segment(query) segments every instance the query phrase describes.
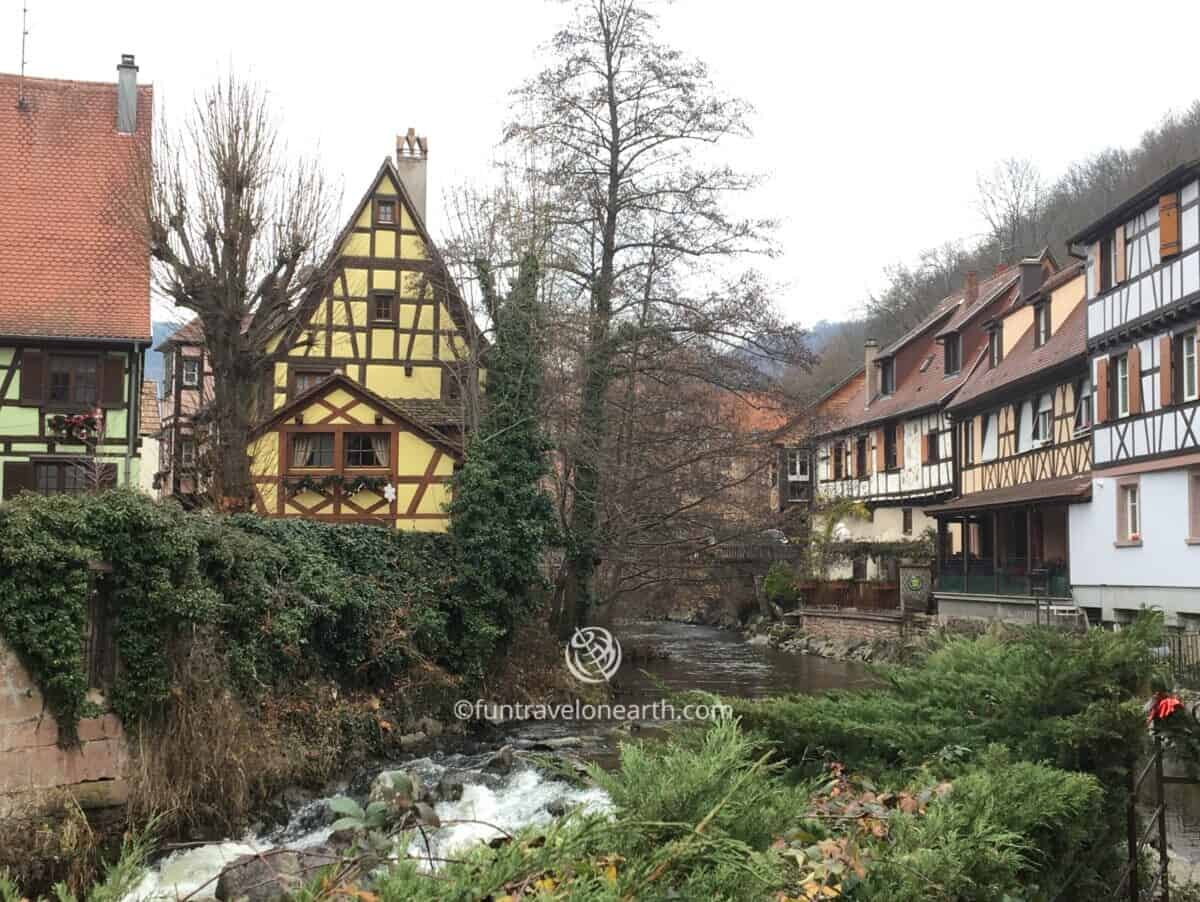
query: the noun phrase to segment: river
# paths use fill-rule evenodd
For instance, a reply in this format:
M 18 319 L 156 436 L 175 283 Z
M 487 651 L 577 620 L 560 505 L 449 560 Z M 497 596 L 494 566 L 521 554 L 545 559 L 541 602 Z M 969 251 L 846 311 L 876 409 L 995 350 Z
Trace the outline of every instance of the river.
M 862 665 L 780 652 L 767 646 L 748 643 L 738 633 L 682 623 L 620 623 L 611 629 L 623 647 L 639 653 L 626 656 L 613 681 L 615 703 L 646 705 L 662 699 L 664 693 L 696 690 L 737 697 L 755 697 L 792 692 L 816 692 L 867 685 L 871 676 Z M 462 799 L 437 803 L 436 812 L 446 826 L 434 835 L 432 852 L 436 856 L 495 835 L 491 828 L 470 821 L 485 821 L 508 830 L 549 821 L 557 811 L 579 805 L 601 811 L 608 802 L 600 790 L 576 788 L 521 765 L 502 777 L 482 772 L 490 755 L 442 754 L 394 762 L 358 776 L 344 786 L 332 788 L 331 795 L 349 794 L 360 798 L 377 770 L 402 767 L 429 786 L 451 775 L 464 778 Z M 239 856 L 278 847 L 313 848 L 329 840 L 328 797 L 295 808 L 286 827 L 176 852 L 160 861 L 126 902 L 182 897 L 193 892 L 196 899 L 212 898 L 221 868 Z M 618 741 L 629 736 L 628 728 L 612 723 L 558 722 L 518 724 L 498 737 L 497 745 L 510 744 L 519 752 L 557 746 L 573 756 L 608 766 L 614 763 Z M 637 725 L 638 735 L 653 735 L 666 725 L 647 721 Z

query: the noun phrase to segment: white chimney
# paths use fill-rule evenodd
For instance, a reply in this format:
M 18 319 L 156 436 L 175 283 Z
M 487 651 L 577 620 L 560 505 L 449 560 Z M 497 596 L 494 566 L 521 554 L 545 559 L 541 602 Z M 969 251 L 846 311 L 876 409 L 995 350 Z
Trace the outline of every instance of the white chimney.
M 425 223 L 426 213 L 428 141 L 426 137 L 417 137 L 414 128 L 408 128 L 406 135 L 397 135 L 396 156 L 396 167 L 403 184 L 415 207 L 417 215 Z
M 134 54 L 122 54 L 120 63 L 117 68 L 118 73 L 117 92 L 117 132 L 131 134 L 135 132 L 137 121 L 137 76 L 138 68 L 135 64 Z

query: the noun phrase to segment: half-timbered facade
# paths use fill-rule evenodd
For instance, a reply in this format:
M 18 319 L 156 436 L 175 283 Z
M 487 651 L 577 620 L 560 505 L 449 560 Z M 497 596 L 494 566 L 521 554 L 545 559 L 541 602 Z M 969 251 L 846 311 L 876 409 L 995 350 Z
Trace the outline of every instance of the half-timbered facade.
M 410 132 L 398 140 L 397 161 L 385 160 L 337 241 L 329 285 L 306 300 L 296 323 L 278 339 L 270 393 L 275 414 L 259 429 L 252 449 L 257 509 L 264 514 L 389 522 L 402 529 L 444 530 L 448 478 L 461 454 L 466 410 L 478 393 L 477 353 L 482 339 L 424 225 L 424 186 L 425 142 Z M 342 478 L 364 475 L 387 481 L 360 498 Z M 304 399 L 305 410 L 292 415 L 296 400 Z M 361 390 L 347 395 L 347 381 Z M 382 504 L 384 490 L 395 497 Z
M 204 347 L 203 329 L 198 319 L 193 319 L 179 328 L 158 346 L 163 361 L 161 427 L 159 435 L 159 469 L 156 475 L 156 483 L 161 493 L 185 499 L 195 499 L 203 489 L 200 464 L 202 450 L 199 445 L 196 417 L 213 398 L 213 374 L 211 360 Z
M 1011 304 L 987 324 L 990 345 L 946 410 L 953 426 L 957 469 L 957 497 L 925 510 L 938 521 L 938 570 L 936 592 L 940 612 L 952 616 L 977 616 L 999 610 L 1011 618 L 1027 608 L 1031 620 L 1034 594 L 1066 603 L 1070 601 L 1069 505 L 1087 502 L 1091 492 L 1091 392 L 1086 360 L 1083 266 L 1076 264 L 1037 284 L 1038 266 Z
M 152 116 L 152 88 L 137 86 L 133 56 L 125 56 L 118 68 L 118 84 L 74 82 L 0 75 L 0 491 L 7 500 L 23 490 L 53 493 L 82 491 L 101 484 L 139 485 L 141 439 L 139 426 L 143 351 L 150 344 L 149 257 L 139 236 L 128 228 L 124 213 L 133 194 L 136 164 L 148 145 Z M 74 416 L 87 416 L 65 431 L 55 426 Z
M 988 337 L 983 324 L 1016 298 L 1022 278 L 1020 269 L 1008 266 L 980 283 L 972 273 L 963 289 L 940 302 L 929 317 L 906 335 L 880 350 L 872 340 L 866 344 L 863 375 L 855 393 L 815 442 L 817 493 L 820 498 L 851 498 L 863 502 L 870 514 L 867 521 L 849 518 L 837 526 L 837 534 L 847 542 L 865 544 L 911 540 L 936 527 L 923 508 L 950 497 L 955 490 L 952 429 L 944 407 L 962 384 L 973 363 L 987 348 Z M 834 577 L 895 578 L 895 561 L 887 559 L 852 559 Z M 1046 256 L 1035 261 L 1037 268 L 1053 269 L 1053 262 Z
M 1085 575 L 1076 575 L 1075 592 L 1080 601 L 1103 611 L 1105 619 L 1125 619 L 1144 605 L 1162 607 L 1170 622 L 1200 622 L 1200 378 L 1197 327 L 1200 320 L 1200 160 L 1176 168 L 1072 238 L 1073 250 L 1087 259 L 1087 340 L 1094 386 L 1093 503 L 1071 513 L 1071 552 L 1091 555 Z

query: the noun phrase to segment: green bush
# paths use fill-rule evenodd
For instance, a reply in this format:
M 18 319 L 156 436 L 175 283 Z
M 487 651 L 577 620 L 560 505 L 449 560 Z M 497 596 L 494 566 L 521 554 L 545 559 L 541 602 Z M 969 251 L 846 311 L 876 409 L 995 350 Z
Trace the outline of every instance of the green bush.
M 122 666 L 111 696 L 115 710 L 130 723 L 154 711 L 169 693 L 169 663 L 172 645 L 203 624 L 218 635 L 234 684 L 248 692 L 320 674 L 352 686 L 381 685 L 401 674 L 415 656 L 446 660 L 451 650 L 445 626 L 452 609 L 447 591 L 450 544 L 446 536 L 402 533 L 379 527 L 187 513 L 173 503 L 158 503 L 134 492 L 118 490 L 96 495 L 43 497 L 28 493 L 0 508 L 0 632 L 36 678 L 69 743 L 86 708 L 86 680 L 81 645 L 85 624 L 89 561 L 105 561 L 113 566 L 103 583 L 117 613 L 115 635 Z
M 798 597 L 795 575 L 791 567 L 783 562 L 776 562 L 771 564 L 763 582 L 763 591 L 767 599 L 772 602 L 784 604 L 794 603 Z

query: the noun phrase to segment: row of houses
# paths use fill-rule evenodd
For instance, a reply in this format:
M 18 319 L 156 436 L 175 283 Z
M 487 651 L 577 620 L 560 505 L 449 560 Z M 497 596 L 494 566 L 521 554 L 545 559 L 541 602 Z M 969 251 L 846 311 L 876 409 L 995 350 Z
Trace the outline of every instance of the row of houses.
M 895 580 L 896 556 L 873 552 L 931 536 L 936 558 L 934 593 L 939 613 L 951 616 L 1031 617 L 1036 598 L 1079 607 L 1095 621 L 1124 623 L 1143 607 L 1161 607 L 1172 626 L 1200 627 L 1200 368 L 1196 327 L 1200 314 L 1200 165 L 1199 161 L 1179 166 L 1069 239 L 1071 261 L 1060 264 L 1048 252 L 999 269 L 982 280 L 970 274 L 963 289 L 944 299 L 918 327 L 883 348 L 868 340 L 862 368 L 827 393 L 810 412 L 815 434 L 782 450 L 778 495 L 784 508 L 848 497 L 864 503 L 867 519 L 847 516 L 835 526 L 845 554 L 838 577 Z
M 192 501 L 205 490 L 205 408 L 212 396 L 214 376 L 198 319 L 185 323 L 157 348 L 165 357 L 161 387 L 145 379 L 144 359 L 151 342 L 151 275 L 148 251 L 134 212 L 140 164 L 147 158 L 153 121 L 153 88 L 138 84 L 134 57 L 123 56 L 115 85 L 0 75 L 0 410 L 0 495 L 7 499 L 26 489 L 47 494 L 85 491 L 97 483 L 127 485 Z M 262 515 L 382 523 L 405 529 L 443 531 L 451 476 L 462 457 L 465 403 L 479 370 L 469 366 L 483 340 L 424 224 L 428 142 L 409 130 L 375 172 L 333 246 L 329 281 L 303 301 L 296 318 L 270 342 L 273 363 L 261 391 L 260 415 L 250 443 L 255 509 Z M 94 416 L 90 435 L 64 425 L 64 417 Z

